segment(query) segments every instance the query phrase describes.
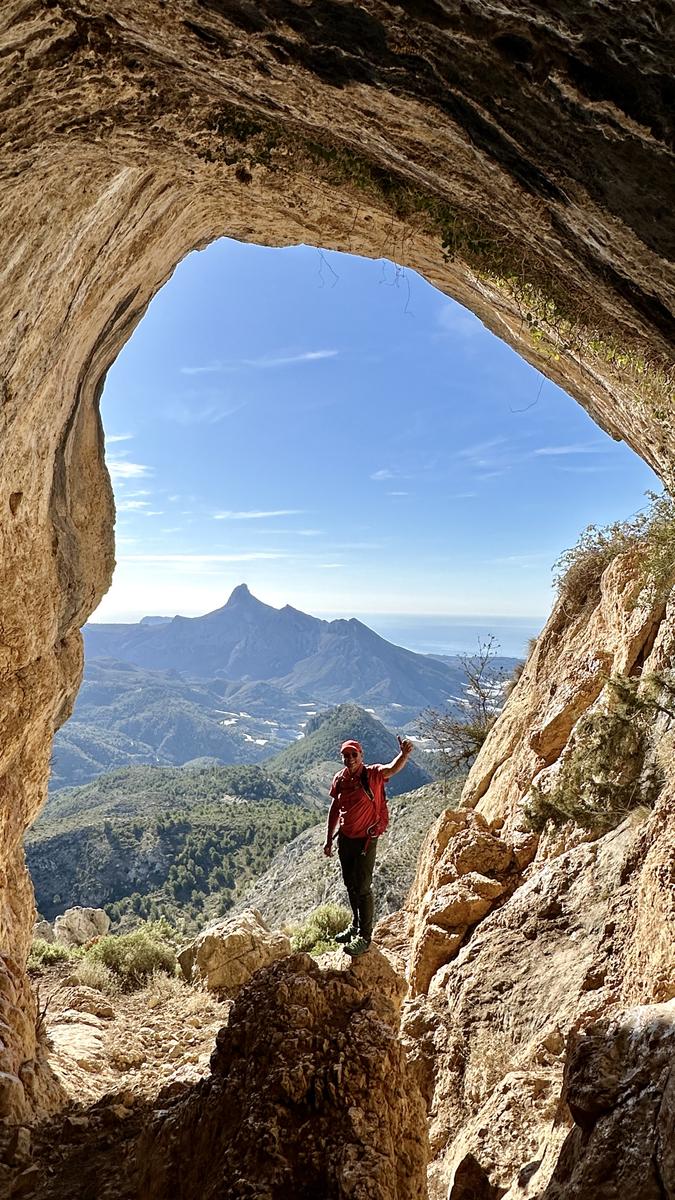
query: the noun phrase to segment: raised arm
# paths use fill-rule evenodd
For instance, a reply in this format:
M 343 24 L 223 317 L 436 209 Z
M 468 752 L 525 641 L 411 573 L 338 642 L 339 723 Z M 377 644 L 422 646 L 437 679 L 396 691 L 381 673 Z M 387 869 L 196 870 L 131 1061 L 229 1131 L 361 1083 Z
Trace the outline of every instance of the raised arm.
M 400 749 L 398 755 L 389 763 L 382 766 L 382 772 L 385 780 L 390 778 L 404 767 L 413 750 L 413 743 L 406 739 L 402 739 L 399 735 L 398 740 Z

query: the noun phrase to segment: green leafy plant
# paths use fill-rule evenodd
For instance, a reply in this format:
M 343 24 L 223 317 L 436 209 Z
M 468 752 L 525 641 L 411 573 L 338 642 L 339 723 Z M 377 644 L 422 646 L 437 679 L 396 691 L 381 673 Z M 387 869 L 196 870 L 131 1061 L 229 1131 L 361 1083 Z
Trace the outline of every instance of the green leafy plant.
M 662 702 L 663 687 L 670 689 L 666 681 L 657 676 L 639 677 L 615 676 L 608 681 L 606 704 L 581 717 L 574 731 L 573 740 L 550 790 L 533 785 L 524 806 L 525 814 L 531 828 L 540 832 L 549 820 L 555 827 L 571 821 L 584 828 L 601 834 L 617 826 L 633 809 L 652 807 L 662 786 L 663 774 L 658 764 L 650 758 L 649 734 L 658 711 L 675 716 Z
M 28 967 L 34 969 L 68 961 L 73 957 L 72 951 L 67 947 L 59 943 L 52 943 L 40 938 L 35 938 L 32 944 L 28 960 Z
M 292 950 L 306 952 L 312 954 L 320 954 L 329 950 L 336 949 L 337 945 L 334 940 L 334 935 L 344 929 L 351 922 L 351 914 L 345 907 L 330 903 L 318 907 L 310 916 L 304 925 L 293 930 L 291 937 Z
M 103 965 L 118 978 L 123 991 L 133 991 L 142 988 L 156 972 L 163 972 L 170 976 L 176 975 L 177 961 L 173 946 L 164 940 L 153 926 L 145 924 L 127 934 L 107 935 L 96 942 L 85 951 L 85 958 Z

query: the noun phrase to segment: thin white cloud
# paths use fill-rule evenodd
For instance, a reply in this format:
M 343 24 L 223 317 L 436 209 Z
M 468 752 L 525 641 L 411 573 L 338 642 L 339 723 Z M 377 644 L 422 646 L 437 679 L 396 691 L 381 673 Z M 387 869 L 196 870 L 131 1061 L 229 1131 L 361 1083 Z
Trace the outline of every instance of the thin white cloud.
M 404 497 L 410 494 L 406 491 L 390 491 L 386 494 L 393 497 Z
M 246 406 L 244 401 L 221 404 L 217 402 L 203 403 L 190 398 L 174 400 L 162 412 L 163 417 L 182 426 L 205 425 L 212 426 L 220 423 Z
M 190 376 L 235 371 L 243 368 L 254 369 L 269 369 L 309 363 L 337 357 L 340 351 L 333 349 L 320 349 L 320 350 L 273 356 L 264 356 L 252 359 L 244 358 L 239 360 L 223 361 L 218 360 L 208 364 L 192 366 L 184 366 L 180 368 L 182 374 Z
M 151 474 L 151 468 L 147 465 L 121 460 L 108 460 L 108 470 L 113 480 L 120 480 L 143 477 Z
M 270 535 L 276 536 L 281 535 L 290 535 L 304 537 L 315 537 L 324 535 L 324 531 L 317 529 L 293 529 L 289 527 L 273 527 L 259 526 L 250 530 L 250 534 L 261 535 L 261 536 Z
M 274 358 L 262 358 L 254 360 L 243 360 L 245 365 L 260 369 L 265 369 L 317 361 L 333 358 L 338 355 L 338 350 L 318 350 Z
M 533 455 L 537 457 L 541 456 L 545 457 L 550 456 L 564 456 L 582 454 L 591 454 L 606 453 L 607 446 L 598 442 L 592 442 L 590 443 L 582 443 L 541 447 L 534 450 Z
M 282 552 L 274 552 L 262 551 L 260 552 L 247 552 L 235 554 L 214 554 L 182 553 L 169 554 L 155 553 L 125 555 L 119 560 L 126 563 L 134 562 L 149 565 L 172 565 L 191 564 L 195 565 L 213 563 L 248 562 L 252 561 L 284 559 L 290 556 Z
M 504 436 L 499 436 L 462 448 L 456 452 L 455 457 L 467 460 L 475 464 L 481 465 L 486 456 L 499 447 L 504 446 L 507 440 Z
M 213 514 L 213 520 L 253 520 L 264 519 L 301 514 L 303 510 L 298 510 L 285 509 L 281 510 L 272 510 L 222 511 Z
M 558 470 L 565 473 L 582 474 L 595 474 L 617 471 L 617 463 L 612 464 L 575 465 L 559 465 Z
M 333 563 L 324 563 L 318 564 L 319 569 L 335 569 L 342 568 L 344 564 L 335 562 Z
M 128 433 L 123 434 L 106 434 L 105 439 L 107 443 L 117 443 L 131 440 L 135 435 Z
M 191 376 L 204 374 L 217 373 L 225 369 L 223 364 L 218 361 L 200 366 L 183 366 L 179 369 L 181 374 Z
M 117 512 L 133 511 L 138 510 L 143 510 L 149 506 L 149 501 L 134 499 L 129 499 L 125 498 L 116 502 L 116 508 Z
M 548 552 L 538 552 L 536 553 L 519 554 L 497 557 L 487 560 L 488 565 L 492 565 L 514 567 L 524 567 L 537 564 L 543 561 L 550 562 L 552 555 Z
M 394 478 L 394 473 L 390 469 L 387 468 L 381 469 L 375 472 L 370 475 L 371 480 L 379 482 L 388 480 Z

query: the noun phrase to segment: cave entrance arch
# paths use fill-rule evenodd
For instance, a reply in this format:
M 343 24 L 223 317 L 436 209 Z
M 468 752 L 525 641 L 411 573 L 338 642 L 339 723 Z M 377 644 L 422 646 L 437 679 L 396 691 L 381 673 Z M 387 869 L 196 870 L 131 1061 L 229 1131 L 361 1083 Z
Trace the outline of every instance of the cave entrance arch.
M 673 211 L 668 199 L 670 126 L 668 44 L 658 16 L 637 6 L 565 15 L 544 30 L 536 13 L 517 5 L 505 26 L 502 12 L 378 6 L 377 11 L 350 4 L 269 5 L 263 12 L 244 4 L 125 5 L 113 15 L 88 0 L 77 8 L 10 3 L 2 13 L 6 138 L 2 161 L 3 327 L 6 331 L 0 364 L 3 502 L 2 607 L 2 816 L 0 925 L 3 1037 L 0 1113 L 21 1117 L 43 1101 L 35 1069 L 34 1004 L 23 972 L 32 926 L 32 899 L 20 844 L 45 795 L 52 732 L 70 712 L 81 672 L 80 628 L 109 584 L 113 565 L 112 496 L 103 458 L 98 402 L 106 371 L 157 291 L 186 252 L 224 235 L 261 243 L 303 242 L 400 261 L 458 300 L 579 401 L 608 432 L 627 441 L 666 481 L 672 477 L 673 409 L 670 395 Z

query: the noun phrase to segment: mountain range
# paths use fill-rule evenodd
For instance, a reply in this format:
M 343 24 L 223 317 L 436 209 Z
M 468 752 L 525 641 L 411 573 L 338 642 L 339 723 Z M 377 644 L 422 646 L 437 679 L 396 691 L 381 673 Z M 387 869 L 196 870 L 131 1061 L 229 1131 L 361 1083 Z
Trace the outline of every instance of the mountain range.
M 255 598 L 244 583 L 235 588 L 224 606 L 204 616 L 193 618 L 178 616 L 164 623 L 155 619 L 131 625 L 89 624 L 84 629 L 85 655 L 90 658 L 111 657 L 153 670 L 175 670 L 190 678 L 270 682 L 282 691 L 333 704 L 351 700 L 363 706 L 394 707 L 406 721 L 426 706 L 446 704 L 461 692 L 460 674 L 450 666 L 388 642 L 357 619 L 320 620 L 288 605 L 278 610 Z
M 287 605 L 279 610 L 260 601 L 243 584 L 234 589 L 225 606 L 198 618 L 148 616 L 136 624 L 90 624 L 84 627 L 85 675 L 72 718 L 55 737 L 51 789 L 83 783 L 108 770 L 135 764 L 182 765 L 196 758 L 210 758 L 219 763 L 263 762 L 302 737 L 310 722 L 328 707 L 350 701 L 371 712 L 389 728 L 410 733 L 421 710 L 431 707 L 444 709 L 463 697 L 467 679 L 460 658 L 440 660 L 393 645 L 356 619 L 320 620 Z M 494 665 L 511 670 L 516 659 L 495 659 Z

